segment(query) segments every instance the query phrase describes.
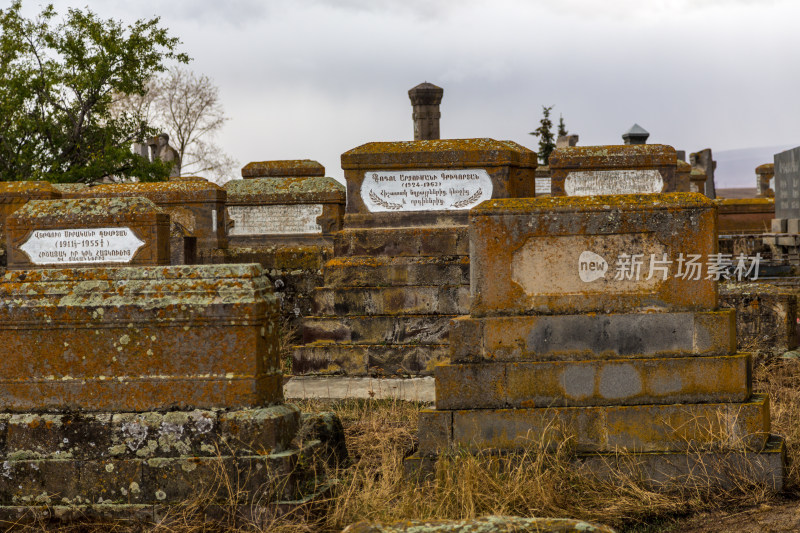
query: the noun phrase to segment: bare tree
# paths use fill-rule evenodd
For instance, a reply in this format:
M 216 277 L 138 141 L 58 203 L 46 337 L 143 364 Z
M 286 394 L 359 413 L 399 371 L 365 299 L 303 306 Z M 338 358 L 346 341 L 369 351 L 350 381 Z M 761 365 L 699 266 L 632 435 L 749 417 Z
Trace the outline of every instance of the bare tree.
M 136 114 L 150 125 L 169 135 L 170 145 L 176 149 L 181 159 L 181 175 L 200 175 L 221 184 L 232 178 L 237 162 L 215 143 L 215 137 L 228 119 L 219 98 L 219 89 L 206 75 L 198 75 L 185 68 L 173 67 L 165 75 L 151 79 L 147 84 L 144 96 L 134 95 L 119 96 L 114 103 L 118 110 Z

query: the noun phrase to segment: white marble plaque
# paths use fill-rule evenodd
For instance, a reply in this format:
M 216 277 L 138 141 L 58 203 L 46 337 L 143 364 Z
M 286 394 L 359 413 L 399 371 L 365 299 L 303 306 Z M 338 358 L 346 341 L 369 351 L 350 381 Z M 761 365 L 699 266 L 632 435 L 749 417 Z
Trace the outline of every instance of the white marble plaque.
M 654 169 L 646 170 L 619 170 L 597 171 L 570 171 L 565 179 L 564 188 L 567 196 L 581 196 L 604 195 L 660 193 L 664 185 L 660 172 Z
M 229 233 L 230 236 L 245 235 L 286 234 L 297 234 L 322 233 L 322 228 L 315 220 L 323 213 L 323 206 L 319 204 L 289 204 L 285 205 L 228 206 L 229 217 L 235 222 Z
M 493 186 L 487 170 L 481 169 L 461 169 L 455 170 L 371 171 L 366 173 L 365 178 L 361 186 L 361 197 L 369 212 L 456 210 L 469 209 L 492 197 Z
M 35 230 L 20 249 L 28 255 L 32 263 L 39 265 L 87 263 L 129 263 L 137 251 L 145 242 L 138 238 L 129 227 L 118 227 L 116 228 L 98 228 L 50 230 Z
M 535 195 L 547 195 L 551 194 L 551 178 L 535 178 Z

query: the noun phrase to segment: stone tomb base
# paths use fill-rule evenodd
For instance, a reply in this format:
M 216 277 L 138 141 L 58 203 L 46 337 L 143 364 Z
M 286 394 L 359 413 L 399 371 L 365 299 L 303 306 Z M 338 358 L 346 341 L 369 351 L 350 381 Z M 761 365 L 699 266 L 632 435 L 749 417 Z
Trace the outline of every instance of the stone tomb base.
M 0 519 L 9 520 L 26 513 L 41 514 L 37 506 L 63 506 L 85 510 L 98 506 L 121 513 L 156 511 L 155 507 L 199 499 L 210 501 L 271 502 L 298 500 L 314 492 L 315 481 L 308 468 L 320 441 L 310 441 L 297 446 L 292 442 L 297 432 L 300 415 L 296 407 L 287 404 L 256 409 L 142 412 L 69 413 L 53 415 L 30 413 L 0 416 L 2 444 L 0 451 Z
M 0 341 L 5 349 L 0 375 L 0 513 L 7 520 L 25 513 L 36 515 L 42 506 L 67 506 L 101 514 L 109 508 L 155 516 L 156 507 L 198 498 L 228 503 L 233 489 L 249 504 L 302 499 L 315 487 L 311 468 L 319 441 L 297 442 L 300 414 L 295 406 L 283 405 L 282 377 L 278 368 L 277 302 L 259 265 L 95 268 L 13 271 L 0 280 Z M 62 509 L 65 517 L 73 517 L 73 511 Z

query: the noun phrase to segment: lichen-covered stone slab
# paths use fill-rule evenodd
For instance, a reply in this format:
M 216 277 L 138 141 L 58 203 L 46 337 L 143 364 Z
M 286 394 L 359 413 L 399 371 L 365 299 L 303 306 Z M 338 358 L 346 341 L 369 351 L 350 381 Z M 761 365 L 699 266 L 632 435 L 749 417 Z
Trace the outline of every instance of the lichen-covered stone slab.
M 775 198 L 752 198 L 748 199 L 716 199 L 719 211 L 719 235 L 734 234 L 743 234 L 747 233 L 758 234 L 769 233 L 771 228 L 771 222 L 775 217 Z
M 675 192 L 678 188 L 676 177 L 677 153 L 672 146 L 653 144 L 619 145 L 587 146 L 558 148 L 551 153 L 549 160 L 551 176 L 551 195 L 556 196 L 578 196 Z
M 698 193 L 663 194 L 491 200 L 470 211 L 472 316 L 502 315 L 561 314 L 600 312 L 684 311 L 714 309 L 717 304 L 717 280 L 708 277 L 708 265 L 716 251 L 716 206 Z M 698 266 L 690 271 L 686 263 L 691 257 Z
M 146 198 L 132 197 L 128 198 L 92 198 L 45 200 L 31 200 L 7 218 L 8 268 L 13 270 L 33 268 L 59 268 L 90 265 L 95 266 L 115 264 L 132 266 L 155 265 L 168 265 L 170 261 L 170 217 Z
M 588 360 L 578 361 L 485 363 L 481 364 L 454 364 L 438 365 L 435 370 L 436 409 L 524 408 L 537 407 L 611 405 L 630 405 L 717 402 L 744 402 L 751 396 L 751 360 L 749 354 L 738 354 L 733 356 L 677 357 L 624 360 Z
M 194 180 L 184 179 L 164 182 L 109 184 L 86 188 L 76 192 L 76 196 L 105 198 L 122 197 L 143 197 L 149 199 L 169 214 L 172 220 L 176 221 L 197 238 L 198 249 L 226 248 L 227 244 L 226 225 L 227 221 L 225 211 L 226 193 L 223 188 L 206 180 Z
M 500 409 L 483 409 L 430 411 L 431 416 L 441 417 L 440 424 L 426 424 L 428 430 L 419 434 L 419 452 L 424 455 L 434 455 L 442 451 L 441 445 L 474 451 L 485 450 L 507 451 L 520 450 L 544 444 L 554 448 L 565 442 L 575 451 L 583 453 L 608 453 L 625 450 L 636 452 L 670 452 L 703 449 L 749 449 L 755 451 L 763 449 L 770 434 L 769 402 L 767 396 L 754 396 L 750 401 L 739 403 L 715 403 L 650 405 L 633 405 Z
M 278 361 L 277 303 L 259 265 L 221 265 L 211 266 L 93 268 L 9 271 L 0 281 L 0 343 L 5 349 L 4 365 L 0 366 L 0 400 L 8 411 L 52 410 L 145 410 L 177 408 L 251 407 L 276 403 L 282 399 L 282 381 Z
M 659 357 L 689 355 L 728 355 L 736 351 L 736 316 L 730 309 L 721 311 L 650 313 L 543 315 L 475 318 L 464 316 L 452 320 L 450 335 L 451 357 L 454 362 L 508 361 L 536 361 Z
M 313 176 L 325 176 L 325 167 L 316 161 L 308 159 L 302 160 L 275 160 L 256 162 L 250 162 L 242 168 L 241 173 L 243 178 L 275 178 L 292 177 Z

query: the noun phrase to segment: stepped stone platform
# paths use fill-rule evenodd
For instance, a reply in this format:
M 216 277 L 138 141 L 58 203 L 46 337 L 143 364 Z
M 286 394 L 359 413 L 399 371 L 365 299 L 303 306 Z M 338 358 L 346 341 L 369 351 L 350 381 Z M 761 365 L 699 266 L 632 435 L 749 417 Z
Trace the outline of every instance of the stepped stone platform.
M 109 511 L 134 514 L 201 496 L 226 502 L 231 479 L 247 502 L 297 500 L 309 495 L 316 485 L 313 467 L 321 442 L 299 437 L 300 414 L 294 406 L 284 405 L 279 357 L 278 303 L 260 265 L 162 266 L 169 254 L 166 215 L 144 198 L 93 198 L 30 202 L 9 217 L 8 242 L 14 266 L 0 280 L 0 342 L 6 349 L 0 380 L 0 520 L 43 516 L 42 507 L 59 507 L 62 516 Z M 55 228 L 53 217 L 61 216 L 60 229 Z M 88 265 L 74 267 L 76 257 Z
M 629 196 L 491 200 L 470 211 L 472 301 L 470 315 L 451 321 L 450 362 L 435 366 L 436 406 L 420 413 L 418 453 L 406 460 L 409 470 L 428 469 L 438 455 L 455 450 L 507 454 L 544 444 L 554 448 L 566 443 L 579 466 L 604 477 L 623 470 L 655 486 L 689 482 L 731 485 L 745 480 L 781 490 L 785 481 L 783 439 L 770 434 L 769 398 L 752 393 L 752 362 L 750 354 L 737 352 L 734 310 L 718 310 L 717 281 L 708 262 L 716 252 L 717 206 L 696 192 Z M 701 275 L 683 273 L 680 257 L 703 257 Z
M 342 164 L 347 182 L 348 199 L 343 228 L 333 236 L 333 256 L 323 267 L 324 286 L 314 289 L 312 315 L 302 320 L 301 343 L 294 348 L 293 374 L 399 375 L 430 375 L 434 364 L 448 359 L 448 321 L 468 312 L 470 303 L 467 210 L 485 199 L 533 195 L 536 154 L 512 142 L 487 139 L 468 139 L 382 143 L 370 143 L 342 154 Z

